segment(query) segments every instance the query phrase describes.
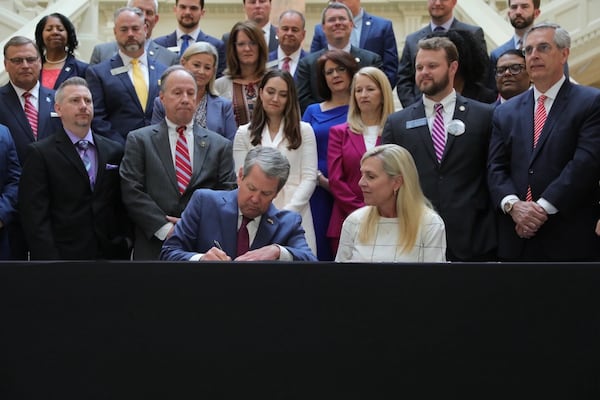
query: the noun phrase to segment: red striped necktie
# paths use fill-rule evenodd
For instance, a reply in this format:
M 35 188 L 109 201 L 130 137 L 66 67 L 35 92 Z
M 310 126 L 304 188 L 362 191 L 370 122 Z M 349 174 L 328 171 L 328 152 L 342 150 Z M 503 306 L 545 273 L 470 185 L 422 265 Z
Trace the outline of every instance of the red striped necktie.
M 537 105 L 534 116 L 534 127 L 533 144 L 533 148 L 535 149 L 539 140 L 542 131 L 547 118 L 547 114 L 544 103 L 547 98 L 548 97 L 544 95 L 540 95 L 537 101 Z M 529 185 L 526 196 L 526 201 L 533 201 L 532 191 Z
M 176 143 L 175 162 L 177 181 L 180 194 L 183 194 L 190 182 L 192 174 L 192 169 L 187 141 L 184 133 L 187 126 L 180 126 L 175 129 L 179 135 Z
M 22 95 L 24 98 L 24 111 L 28 121 L 31 127 L 35 140 L 37 140 L 38 132 L 38 112 L 37 110 L 31 101 L 32 94 L 30 92 L 26 92 Z

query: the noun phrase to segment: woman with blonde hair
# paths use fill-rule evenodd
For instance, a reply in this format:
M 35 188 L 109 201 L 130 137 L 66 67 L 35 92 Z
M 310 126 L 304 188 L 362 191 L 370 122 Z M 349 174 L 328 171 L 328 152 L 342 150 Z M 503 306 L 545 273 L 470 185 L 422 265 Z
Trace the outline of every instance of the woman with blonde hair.
M 215 87 L 218 93 L 222 96 L 232 100 L 237 127 L 251 122 L 253 111 L 257 96 L 257 86 L 266 72 L 266 64 L 268 57 L 268 50 L 262 30 L 253 21 L 242 21 L 235 24 L 231 30 L 226 48 L 226 61 L 227 67 L 223 76 L 216 80 Z
M 421 190 L 417 169 L 410 152 L 401 146 L 390 144 L 374 147 L 363 155 L 360 168 L 361 174 L 359 185 L 364 197 L 365 206 L 351 213 L 344 221 L 336 261 L 377 262 L 444 262 L 446 249 L 445 227 L 442 219 L 433 209 Z
M 274 205 L 280 209 L 296 211 L 302 216 L 302 225 L 305 231 L 306 239 L 312 251 L 316 254 L 316 245 L 315 234 L 309 201 L 316 185 L 317 155 L 315 136 L 313 130 L 309 124 L 300 121 L 300 109 L 294 81 L 291 75 L 287 72 L 279 70 L 269 70 L 259 84 L 258 97 L 252 120 L 249 124 L 241 126 L 236 134 L 233 145 L 233 151 L 235 170 L 239 171 L 249 150 L 258 145 L 274 147 L 281 151 L 286 157 L 290 164 L 290 173 L 286 183 L 273 201 Z
M 217 95 L 214 85 L 218 62 L 218 51 L 213 45 L 207 42 L 197 42 L 190 45 L 181 57 L 181 65 L 193 75 L 198 87 L 196 99 L 197 108 L 194 118 L 195 124 L 220 134 L 232 141 L 237 130 L 231 101 Z M 165 109 L 159 97 L 154 100 L 153 113 L 151 123 L 156 124 L 163 120 L 165 116 Z
M 350 213 L 365 205 L 358 182 L 360 178 L 360 159 L 366 151 L 381 143 L 381 133 L 387 117 L 394 111 L 392 90 L 386 75 L 380 70 L 374 67 L 364 67 L 355 74 L 351 86 L 351 94 L 347 122 L 343 124 L 334 126 L 330 130 L 328 148 L 328 161 L 329 187 L 334 199 L 327 235 L 331 242 L 332 250 L 335 255 L 338 245 L 343 221 Z

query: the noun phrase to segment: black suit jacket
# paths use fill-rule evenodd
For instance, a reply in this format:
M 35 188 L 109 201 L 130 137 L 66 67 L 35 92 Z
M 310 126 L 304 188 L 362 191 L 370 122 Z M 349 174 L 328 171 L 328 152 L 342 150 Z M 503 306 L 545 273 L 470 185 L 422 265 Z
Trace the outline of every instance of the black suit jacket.
M 204 41 L 212 44 L 216 48 L 218 53 L 217 78 L 221 76 L 226 66 L 226 56 L 224 43 L 220 40 L 212 36 L 206 34 L 200 31 L 196 39 L 196 42 Z M 155 43 L 177 54 L 179 60 L 181 58 L 181 54 L 179 54 L 179 50 L 177 42 L 177 36 L 175 31 L 170 34 L 159 37 L 154 40 Z
M 18 157 L 21 164 L 25 162 L 28 144 L 35 141 L 32 130 L 16 92 L 10 83 L 0 88 L 0 123 L 8 127 L 10 131 L 17 150 Z M 62 124 L 60 120 L 54 113 L 54 91 L 40 86 L 39 93 L 38 126 L 38 141 L 52 135 L 53 133 L 62 128 Z
M 300 60 L 294 77 L 296 84 L 302 114 L 310 104 L 319 103 L 325 100 L 318 94 L 317 80 L 315 79 L 314 72 L 318 58 L 328 50 L 326 48 L 310 54 Z M 360 68 L 367 66 L 373 66 L 382 69 L 382 58 L 377 54 L 370 51 L 351 46 L 350 53 L 354 56 L 358 63 Z
M 405 107 L 419 100 L 421 93 L 415 83 L 415 60 L 418 49 L 418 41 L 423 38 L 432 33 L 429 22 L 425 27 L 408 35 L 406 38 L 398 69 L 397 90 L 398 97 L 404 107 Z M 484 37 L 483 31 L 481 27 L 467 24 L 459 21 L 455 18 L 450 28 L 454 30 L 465 30 L 471 32 L 478 41 L 482 47 L 482 51 L 487 54 L 487 46 Z
M 493 106 L 485 104 L 457 95 L 454 115 L 453 119 L 463 121 L 466 130 L 460 135 L 448 134 L 447 142 L 442 160 L 438 163 L 434 151 L 431 133 L 427 124 L 423 102 L 419 101 L 402 110 L 391 115 L 386 122 L 383 132 L 383 142 L 399 144 L 409 150 L 415 161 L 423 191 L 443 219 L 446 226 L 448 259 L 453 260 L 470 261 L 481 260 L 494 254 L 497 243 L 495 217 L 486 182 L 486 166 L 493 110 Z
M 78 77 L 85 78 L 85 74 L 88 67 L 88 64 L 82 61 L 78 60 L 72 55 L 68 55 L 53 88 L 55 90 L 66 80 L 72 77 Z M 43 68 L 40 72 L 40 77 L 39 79 L 41 82 L 44 71 Z
M 506 259 L 547 261 L 598 260 L 600 256 L 600 239 L 593 233 L 600 211 L 598 204 L 598 184 L 600 177 L 600 90 L 570 83 L 567 79 L 561 87 L 553 104 L 535 149 L 533 149 L 534 90 L 529 90 L 498 106 L 494 114 L 492 138 L 490 144 L 488 177 L 492 199 L 500 214 L 500 203 L 506 195 L 515 194 L 522 200 L 526 199 L 527 186 L 531 186 L 534 201 L 542 197 L 558 209 L 558 213 L 550 215 L 532 239 L 522 239 L 517 236 L 512 218 L 502 213 L 499 218 L 499 256 Z
M 127 259 L 129 254 L 126 238 L 129 230 L 127 220 L 121 200 L 118 168 L 123 154 L 122 145 L 94 133 L 94 141 L 97 151 L 97 172 L 94 190 L 91 189 L 89 179 L 82 161 L 75 147 L 65 132 L 61 130 L 53 136 L 30 145 L 30 152 L 22 172 L 19 190 L 19 205 L 25 233 L 32 259 Z

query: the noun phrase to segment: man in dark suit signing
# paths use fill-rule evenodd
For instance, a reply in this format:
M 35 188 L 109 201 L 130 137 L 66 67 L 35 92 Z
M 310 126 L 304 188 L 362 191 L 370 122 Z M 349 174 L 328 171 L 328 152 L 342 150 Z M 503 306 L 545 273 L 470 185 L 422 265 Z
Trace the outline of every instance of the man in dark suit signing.
M 84 79 L 74 76 L 63 82 L 57 91 L 55 109 L 64 127 L 52 136 L 29 145 L 29 154 L 23 167 L 19 188 L 19 207 L 26 237 L 29 246 L 31 259 L 65 259 L 74 260 L 97 259 L 129 259 L 129 225 L 121 200 L 118 169 L 123 153 L 121 145 L 92 132 L 93 104 L 91 94 Z
M 409 150 L 415 161 L 423 191 L 445 222 L 447 237 L 447 259 L 451 261 L 490 261 L 496 258 L 496 232 L 495 217 L 486 182 L 486 165 L 490 134 L 493 106 L 460 96 L 453 88 L 455 75 L 458 68 L 458 50 L 446 36 L 420 40 L 415 63 L 417 86 L 423 94 L 421 100 L 391 115 L 384 126 L 382 142 L 399 144 Z
M 298 91 L 299 100 L 302 114 L 310 104 L 323 102 L 325 100 L 318 94 L 317 79 L 314 79 L 314 70 L 317 61 L 322 54 L 330 49 L 338 49 L 351 53 L 355 58 L 360 68 L 367 66 L 373 66 L 383 70 L 382 58 L 378 54 L 351 45 L 350 39 L 353 27 L 353 20 L 351 10 L 344 3 L 334 2 L 328 4 L 324 9 L 322 13 L 322 26 L 328 42 L 328 48 L 310 54 L 300 60 L 295 76 L 295 80 Z
M 238 173 L 238 189 L 233 191 L 198 190 L 194 194 L 180 221 L 176 225 L 174 234 L 165 243 L 161 252 L 161 260 L 195 261 L 263 261 L 270 260 L 293 261 L 317 261 L 306 241 L 300 215 L 296 212 L 279 210 L 272 205 L 272 201 L 287 181 L 290 167 L 289 161 L 276 148 L 257 146 L 248 152 L 243 166 Z
M 598 202 L 598 183 L 600 176 L 600 90 L 570 83 L 563 71 L 570 51 L 570 37 L 567 31 L 555 24 L 543 23 L 535 25 L 524 36 L 523 48 L 526 66 L 533 88 L 498 106 L 494 115 L 488 165 L 488 179 L 493 203 L 499 212 L 499 257 L 504 260 L 517 261 L 598 261 L 600 257 L 600 238 L 593 232 L 600 213 Z
M 158 0 L 130 0 L 126 3 L 128 7 L 136 7 L 143 11 L 147 28 L 147 33 L 145 45 L 147 55 L 162 64 L 168 66 L 178 64 L 180 57 L 173 52 L 155 42 L 151 37 L 154 28 L 159 19 L 158 8 Z M 114 41 L 106 43 L 101 43 L 94 46 L 89 64 L 97 64 L 106 59 L 109 59 L 117 53 L 119 49 L 118 43 Z
M 197 89 L 196 82 L 192 74 L 180 66 L 173 66 L 166 70 L 161 79 L 160 97 L 165 109 L 165 119 L 157 124 L 131 132 L 128 136 L 125 148 L 125 155 L 120 169 L 123 200 L 135 227 L 134 259 L 143 260 L 157 260 L 163 242 L 172 232 L 175 225 L 195 190 L 199 188 L 224 189 L 232 189 L 235 184 L 232 143 L 221 135 L 194 124 L 195 102 Z
M 487 54 L 487 48 L 482 28 L 478 26 L 467 24 L 457 20 L 453 14 L 453 10 L 457 3 L 457 0 L 447 0 L 443 1 L 435 0 L 427 0 L 428 4 L 428 9 L 431 19 L 430 23 L 426 26 L 419 30 L 410 34 L 406 38 L 404 48 L 401 56 L 398 70 L 397 89 L 398 98 L 401 102 L 403 107 L 407 107 L 414 102 L 419 100 L 421 93 L 415 83 L 415 70 L 414 66 L 419 40 L 426 37 L 433 32 L 453 30 L 465 30 L 471 32 L 481 47 L 480 51 Z M 487 69 L 483 76 L 488 77 Z

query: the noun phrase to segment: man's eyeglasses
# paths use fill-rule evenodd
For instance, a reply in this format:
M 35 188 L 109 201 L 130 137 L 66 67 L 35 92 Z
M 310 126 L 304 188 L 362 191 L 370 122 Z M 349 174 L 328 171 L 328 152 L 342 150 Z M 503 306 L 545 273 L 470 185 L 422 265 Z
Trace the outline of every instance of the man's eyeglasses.
M 532 46 L 530 45 L 525 47 L 522 51 L 524 56 L 531 55 L 534 49 L 539 53 L 545 54 L 551 51 L 553 47 L 551 44 L 547 43 L 541 43 L 536 46 Z
M 339 66 L 325 70 L 324 72 L 326 76 L 329 76 L 336 72 L 339 74 L 346 72 L 346 67 L 341 65 Z
M 34 63 L 39 60 L 39 57 L 14 57 L 16 58 L 11 58 L 7 59 L 13 64 L 16 65 L 20 65 L 25 61 L 27 61 L 28 64 L 30 64 Z
M 525 65 L 523 64 L 510 64 L 512 65 L 497 67 L 496 70 L 496 75 L 498 76 L 502 76 L 508 71 L 509 71 L 511 75 L 516 75 L 520 73 L 525 69 Z

